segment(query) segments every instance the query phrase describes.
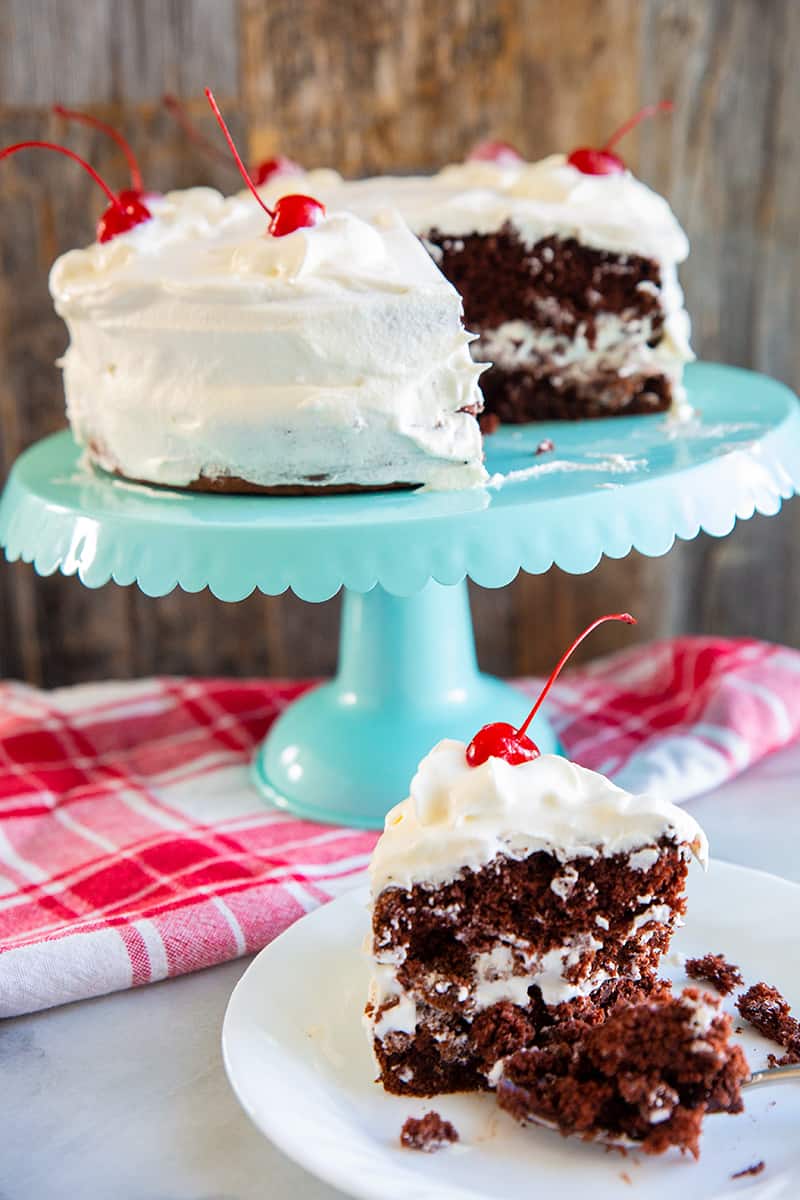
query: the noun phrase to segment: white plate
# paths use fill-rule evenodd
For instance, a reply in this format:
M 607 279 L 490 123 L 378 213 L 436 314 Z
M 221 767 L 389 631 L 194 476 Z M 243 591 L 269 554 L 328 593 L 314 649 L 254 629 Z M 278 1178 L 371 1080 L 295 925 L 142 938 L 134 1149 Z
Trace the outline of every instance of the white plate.
M 628 1195 L 653 1200 L 719 1200 L 746 1195 L 747 1200 L 795 1200 L 800 1194 L 800 1086 L 786 1083 L 748 1093 L 745 1114 L 712 1116 L 706 1121 L 699 1164 L 674 1152 L 657 1159 L 633 1151 L 627 1156 L 541 1130 L 519 1127 L 486 1095 L 450 1096 L 428 1101 L 388 1096 L 374 1081 L 374 1065 L 360 1022 L 369 970 L 361 948 L 368 925 L 364 888 L 342 896 L 298 922 L 259 954 L 234 990 L 223 1025 L 223 1049 L 229 1080 L 253 1122 L 288 1156 L 325 1181 L 364 1200 L 550 1200 L 604 1200 Z M 687 956 L 719 951 L 741 966 L 748 983 L 766 979 L 800 1007 L 800 886 L 763 873 L 714 861 L 707 876 L 692 870 L 687 925 L 676 937 L 672 949 Z M 454 1123 L 462 1138 L 458 1145 L 431 1156 L 401 1149 L 397 1138 L 405 1118 L 434 1108 Z M 762 1066 L 773 1046 L 748 1029 L 742 1039 L 752 1069 Z M 763 1159 L 767 1167 L 760 1176 L 731 1180 L 731 1174 Z M 665 970 L 679 984 L 687 982 L 678 964 Z

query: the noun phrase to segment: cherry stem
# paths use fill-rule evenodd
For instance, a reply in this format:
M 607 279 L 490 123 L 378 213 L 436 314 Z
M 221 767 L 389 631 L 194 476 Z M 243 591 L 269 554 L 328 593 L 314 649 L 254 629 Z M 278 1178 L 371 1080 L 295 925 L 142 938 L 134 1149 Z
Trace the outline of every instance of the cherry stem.
M 524 722 L 516 732 L 518 737 L 523 736 L 534 718 L 547 694 L 566 663 L 583 640 L 601 624 L 611 620 L 619 621 L 629 624 L 637 624 L 636 618 L 627 613 L 605 615 L 598 618 L 587 627 L 573 642 L 562 656 L 546 682 L 536 702 Z
M 100 130 L 113 139 L 121 149 L 126 159 L 130 172 L 132 188 L 139 192 L 143 192 L 143 183 L 141 171 L 135 153 L 127 140 L 119 130 L 92 115 L 66 108 L 59 104 L 55 104 L 52 111 L 57 115 L 67 120 L 75 121 Z
M 261 207 L 270 218 L 274 219 L 275 213 L 269 209 L 261 198 L 241 158 L 210 88 L 206 87 L 204 91 L 207 99 L 214 113 L 244 181 Z
M 119 199 L 101 177 L 88 162 L 70 149 L 47 141 L 32 140 L 14 144 L 3 149 L 0 153 L 1 160 L 21 150 L 29 148 L 39 148 L 51 150 L 70 158 L 80 164 L 91 177 L 103 190 L 111 205 L 124 213 L 124 209 Z
M 163 103 L 165 107 L 175 118 L 189 139 L 201 147 L 216 160 L 234 170 L 234 165 L 228 156 L 196 127 L 189 116 L 185 106 L 177 97 L 171 94 L 164 94 Z
M 641 109 L 618 128 L 610 137 L 602 148 L 602 152 L 609 152 L 629 132 L 644 120 L 654 116 L 661 112 L 668 112 L 673 110 L 674 106 L 672 101 L 664 101 L 646 106 Z

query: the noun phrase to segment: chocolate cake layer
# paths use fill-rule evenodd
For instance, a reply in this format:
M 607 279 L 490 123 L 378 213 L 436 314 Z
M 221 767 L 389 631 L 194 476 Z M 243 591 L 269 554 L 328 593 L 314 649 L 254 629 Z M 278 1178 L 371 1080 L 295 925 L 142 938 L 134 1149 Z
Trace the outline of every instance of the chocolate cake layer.
M 643 350 L 655 350 L 665 336 L 661 270 L 657 261 L 633 254 L 619 254 L 586 246 L 574 238 L 547 237 L 527 246 L 510 224 L 495 234 L 448 237 L 433 229 L 425 238 L 442 270 L 463 296 L 466 326 L 481 336 L 473 348 L 476 357 L 495 364 L 481 379 L 487 412 L 513 423 L 544 419 L 573 419 L 606 415 L 650 413 L 668 409 L 674 400 L 674 383 L 667 373 L 642 367 Z
M 572 381 L 556 366 L 545 364 L 537 367 L 509 370 L 497 367 L 490 370 L 481 378 L 487 408 L 479 423 L 486 434 L 492 432 L 486 419 L 495 416 L 503 423 L 516 424 L 542 420 L 573 420 L 608 417 L 613 415 L 634 416 L 670 410 L 673 400 L 672 382 L 664 375 L 636 375 L 624 376 L 609 371 L 596 373 L 593 377 L 584 381 Z
M 687 863 L 684 848 L 665 838 L 643 858 L 626 854 L 577 858 L 565 863 L 543 850 L 519 860 L 500 855 L 480 870 L 463 869 L 453 880 L 438 887 L 386 888 L 376 899 L 373 912 L 373 950 L 380 969 L 391 974 L 391 988 L 367 1010 L 375 1035 L 374 1046 L 386 1090 L 418 1096 L 486 1086 L 498 1061 L 518 1048 L 535 1044 L 544 1028 L 573 1016 L 595 1021 L 633 988 L 637 996 L 648 993 L 678 917 L 683 913 Z

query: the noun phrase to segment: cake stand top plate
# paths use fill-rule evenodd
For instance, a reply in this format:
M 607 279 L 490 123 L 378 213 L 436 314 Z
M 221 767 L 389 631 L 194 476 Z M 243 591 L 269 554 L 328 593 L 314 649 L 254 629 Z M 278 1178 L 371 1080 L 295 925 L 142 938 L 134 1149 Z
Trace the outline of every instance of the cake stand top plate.
M 343 586 L 363 593 L 378 584 L 394 595 L 414 595 L 431 579 L 453 585 L 468 576 L 482 586 L 503 587 L 521 570 L 540 574 L 555 564 L 571 574 L 591 571 L 603 554 L 620 559 L 633 548 L 651 557 L 668 552 L 675 538 L 691 539 L 701 530 L 720 537 L 754 513 L 775 514 L 784 500 L 800 489 L 800 408 L 793 393 L 774 380 L 740 369 L 700 362 L 687 368 L 688 399 L 698 415 L 680 424 L 661 415 L 504 427 L 486 440 L 487 468 L 495 478 L 489 487 L 457 492 L 418 492 L 292 497 L 206 495 L 134 485 L 81 465 L 81 454 L 68 432 L 52 435 L 25 451 L 13 468 L 0 505 L 0 537 L 8 558 L 32 562 L 39 574 L 76 573 L 86 586 L 136 583 L 149 595 L 164 595 L 178 587 L 191 592 L 207 587 L 222 600 L 239 601 L 255 589 L 274 595 L 289 588 L 306 601 L 323 601 Z M 552 439 L 554 450 L 536 454 L 543 439 Z

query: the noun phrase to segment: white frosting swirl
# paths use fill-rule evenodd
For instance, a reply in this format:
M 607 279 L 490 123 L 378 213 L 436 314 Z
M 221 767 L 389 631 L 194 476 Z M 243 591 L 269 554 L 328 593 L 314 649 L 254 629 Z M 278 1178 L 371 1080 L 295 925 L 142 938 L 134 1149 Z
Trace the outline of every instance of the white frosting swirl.
M 91 446 L 96 460 L 133 478 L 184 486 L 201 475 L 234 476 L 265 486 L 306 482 L 381 486 L 395 481 L 462 487 L 485 480 L 480 435 L 475 418 L 462 410 L 481 403 L 477 380 L 482 368 L 471 360 L 459 297 L 396 213 L 378 209 L 367 219 L 337 210 L 317 225 L 277 238 L 266 236 L 266 217 L 248 193 L 226 198 L 208 188 L 171 193 L 153 203 L 153 219 L 108 243 L 64 254 L 53 266 L 50 283 L 57 310 L 67 323 L 72 341 L 63 361 L 68 414 L 78 440 Z
M 505 167 L 481 161 L 449 165 L 433 176 L 381 176 L 346 183 L 329 170 L 308 172 L 302 185 L 322 197 L 330 209 L 343 207 L 366 215 L 389 203 L 398 209 L 413 230 L 422 235 L 434 229 L 447 236 L 493 233 L 509 222 L 528 245 L 547 236 L 575 237 L 591 247 L 622 253 L 636 253 L 663 263 L 679 263 L 688 256 L 688 240 L 666 200 L 627 170 L 617 175 L 586 175 L 568 163 L 566 155 L 556 153 L 538 162 Z M 277 177 L 264 191 L 273 197 L 300 186 Z
M 409 797 L 390 811 L 370 865 L 373 896 L 390 885 L 408 889 L 418 883 L 435 887 L 456 876 L 464 868 L 479 869 L 499 854 L 518 859 L 543 849 L 563 861 L 576 857 L 629 853 L 656 845 L 663 836 L 689 847 L 705 866 L 708 853 L 707 839 L 696 821 L 683 810 L 663 800 L 629 794 L 603 776 L 559 756 L 548 755 L 514 766 L 496 757 L 475 768 L 468 766 L 464 743 L 444 739 L 423 759 L 412 781 Z

